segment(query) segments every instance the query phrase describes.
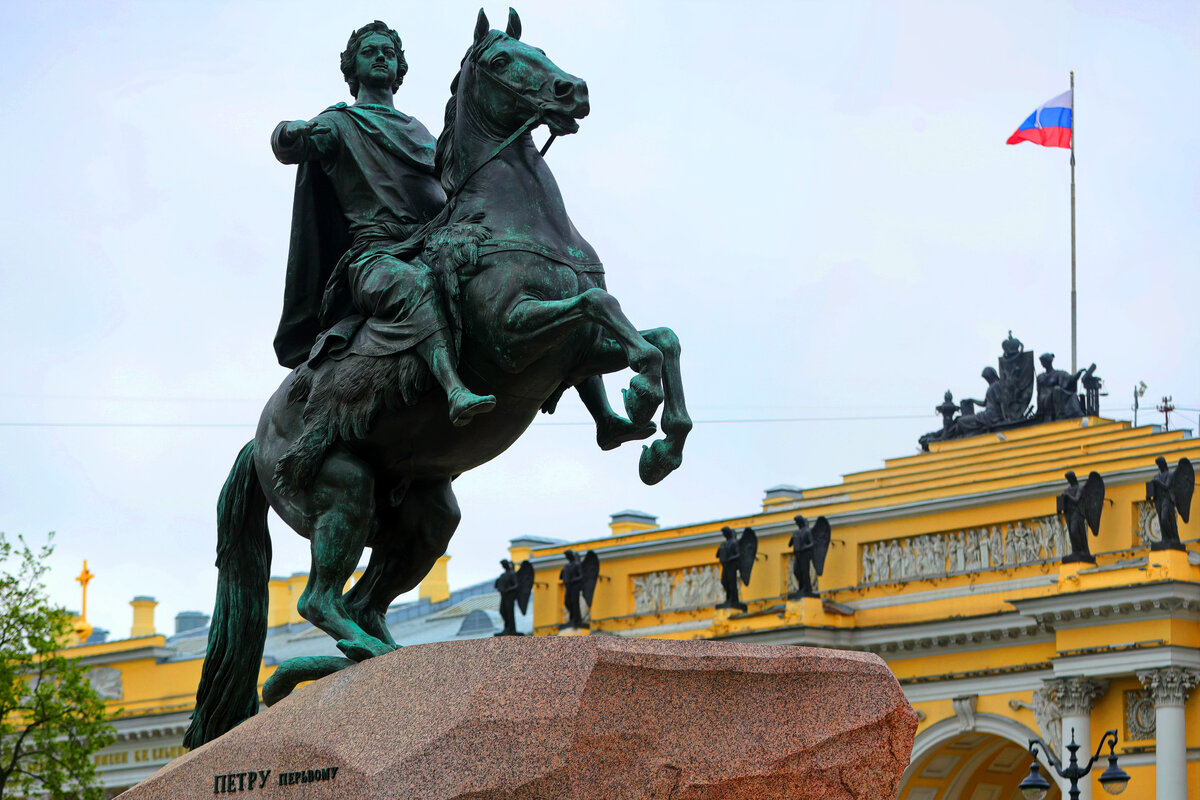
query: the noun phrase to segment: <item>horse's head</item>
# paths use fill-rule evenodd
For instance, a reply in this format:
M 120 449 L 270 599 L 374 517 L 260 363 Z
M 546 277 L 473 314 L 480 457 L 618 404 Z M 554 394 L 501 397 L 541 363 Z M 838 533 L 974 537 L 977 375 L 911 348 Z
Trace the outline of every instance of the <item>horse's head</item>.
M 589 114 L 588 90 L 584 81 L 564 71 L 551 61 L 542 50 L 520 41 L 521 23 L 516 11 L 510 9 L 506 32 L 490 30 L 487 18 L 482 8 L 478 15 L 473 44 L 465 56 L 456 89 L 462 102 L 468 103 L 474 111 L 475 122 L 486 127 L 492 134 L 504 136 L 516 130 L 538 113 L 555 135 L 574 133 L 580 128 L 576 121 Z

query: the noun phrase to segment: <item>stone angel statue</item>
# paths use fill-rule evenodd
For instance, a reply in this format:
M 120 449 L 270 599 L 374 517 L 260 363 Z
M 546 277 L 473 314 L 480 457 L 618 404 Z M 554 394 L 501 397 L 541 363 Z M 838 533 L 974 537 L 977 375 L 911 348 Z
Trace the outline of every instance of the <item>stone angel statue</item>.
M 1179 537 L 1176 513 L 1187 523 L 1190 515 L 1190 505 L 1194 490 L 1195 481 L 1194 470 L 1188 458 L 1181 458 L 1175 470 L 1169 470 L 1165 458 L 1159 456 L 1155 461 L 1159 471 L 1146 485 L 1146 499 L 1153 502 L 1157 512 L 1162 534 L 1162 541 L 1151 543 L 1151 550 L 1171 549 L 1186 550 Z
M 562 628 L 588 629 L 589 625 L 583 621 L 581 599 L 585 602 L 590 610 L 599 574 L 599 558 L 593 550 L 589 550 L 581 559 L 570 548 L 563 553 L 568 562 L 559 574 L 564 586 L 564 604 L 569 618 Z
M 500 562 L 504 571 L 495 583 L 495 587 L 500 594 L 500 612 L 505 628 L 495 636 L 523 635 L 516 630 L 514 606 L 519 608 L 522 614 L 526 613 L 534 582 L 534 568 L 529 560 L 524 560 L 517 569 L 510 560 L 505 559 Z
M 725 526 L 721 529 L 725 540 L 718 548 L 717 557 L 721 564 L 721 583 L 727 599 L 716 608 L 735 608 L 745 611 L 748 607 L 739 600 L 738 585 L 739 577 L 744 585 L 748 585 L 756 556 L 758 543 L 755 531 L 749 527 L 745 528 L 739 537 L 732 528 Z
M 1073 470 L 1064 473 L 1068 484 L 1067 489 L 1057 497 L 1057 513 L 1065 518 L 1068 535 L 1071 546 L 1071 552 L 1062 558 L 1063 563 L 1083 562 L 1096 563 L 1088 546 L 1087 532 L 1090 527 L 1094 536 L 1098 536 L 1100 520 L 1105 497 L 1105 488 L 1103 480 L 1098 472 L 1092 471 L 1089 475 L 1086 483 L 1081 486 Z
M 803 515 L 798 515 L 794 518 L 797 528 L 791 539 L 794 556 L 793 572 L 800 588 L 789 595 L 789 599 L 818 596 L 812 584 L 810 568 L 814 568 L 818 576 L 822 575 L 827 554 L 831 540 L 831 527 L 825 516 L 819 516 L 811 526 Z

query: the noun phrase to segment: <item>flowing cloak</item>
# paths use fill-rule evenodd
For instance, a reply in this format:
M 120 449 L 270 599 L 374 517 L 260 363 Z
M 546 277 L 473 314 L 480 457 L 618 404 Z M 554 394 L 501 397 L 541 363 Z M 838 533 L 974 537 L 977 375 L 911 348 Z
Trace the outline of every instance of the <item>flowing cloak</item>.
M 418 120 L 381 105 L 349 106 L 341 103 L 326 110 L 316 119 L 331 129 L 331 134 L 283 142 L 281 122 L 271 138 L 275 154 L 283 163 L 298 163 L 282 315 L 274 342 L 279 364 L 292 369 L 305 361 L 323 329 L 356 312 L 342 270 L 333 286 L 330 281 L 355 239 L 367 226 L 394 228 L 394 239 L 401 242 L 420 224 L 434 217 L 445 203 L 445 196 L 435 175 L 434 158 L 436 140 Z M 344 208 L 335 189 L 335 180 L 355 197 L 357 208 Z M 328 290 L 329 297 L 322 316 L 322 301 Z

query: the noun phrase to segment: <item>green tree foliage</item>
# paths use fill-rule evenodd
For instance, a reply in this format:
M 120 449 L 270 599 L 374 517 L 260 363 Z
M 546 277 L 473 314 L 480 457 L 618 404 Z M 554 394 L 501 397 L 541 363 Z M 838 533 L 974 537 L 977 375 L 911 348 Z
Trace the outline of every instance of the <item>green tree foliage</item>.
M 51 542 L 34 552 L 21 537 L 18 544 L 10 543 L 0 532 L 0 798 L 48 797 L 52 800 L 100 800 L 92 754 L 115 740 L 114 728 L 108 723 L 104 704 L 88 681 L 87 668 L 59 652 L 72 630 L 70 613 L 49 603 L 42 580 L 52 548 Z

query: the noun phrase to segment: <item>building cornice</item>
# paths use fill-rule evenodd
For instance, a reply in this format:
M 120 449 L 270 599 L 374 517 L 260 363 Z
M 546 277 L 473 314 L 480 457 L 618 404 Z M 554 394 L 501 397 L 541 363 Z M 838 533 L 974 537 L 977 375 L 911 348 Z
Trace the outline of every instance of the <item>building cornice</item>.
M 928 656 L 1000 647 L 1053 642 L 1053 635 L 1039 630 L 1032 621 L 1014 611 L 968 618 L 940 619 L 908 624 L 852 628 L 833 628 L 796 626 L 765 631 L 740 633 L 721 637 L 727 641 L 786 644 L 873 652 L 886 658 Z
M 1170 646 L 1134 647 L 1113 651 L 1061 656 L 1053 659 L 1054 677 L 1103 677 L 1128 676 L 1140 671 L 1170 667 L 1189 669 L 1200 669 L 1200 649 Z
M 1200 584 L 1171 580 L 1062 593 L 1042 597 L 1011 599 L 1006 601 L 1044 630 L 1094 625 L 1099 620 L 1110 619 L 1121 620 L 1135 615 L 1140 620 L 1168 617 L 1200 620 Z
M 86 666 L 96 666 L 108 664 L 127 662 L 146 659 L 164 660 L 175 655 L 175 650 L 166 647 L 154 646 L 143 646 L 135 649 L 107 652 L 79 658 L 79 663 Z

